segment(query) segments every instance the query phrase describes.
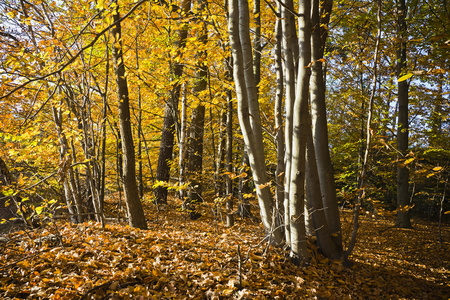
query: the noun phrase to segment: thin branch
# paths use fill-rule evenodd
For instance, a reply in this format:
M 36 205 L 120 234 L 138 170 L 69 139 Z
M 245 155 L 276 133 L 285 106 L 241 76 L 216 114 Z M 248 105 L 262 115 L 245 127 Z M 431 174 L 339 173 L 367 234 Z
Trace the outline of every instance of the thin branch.
M 139 6 L 148 1 L 149 0 L 141 0 L 132 7 L 129 12 L 124 15 L 115 22 L 105 28 L 97 34 L 96 34 L 94 38 L 90 43 L 83 47 L 72 57 L 64 64 L 58 69 L 48 74 L 31 79 L 19 85 L 13 89 L 5 95 L 0 97 L 0 100 L 6 98 L 10 96 L 17 91 L 23 88 L 29 84 L 36 81 L 43 80 L 49 77 L 60 73 L 64 70 L 70 65 L 86 50 L 94 46 L 98 39 L 109 30 L 117 24 L 121 22 L 130 16 Z

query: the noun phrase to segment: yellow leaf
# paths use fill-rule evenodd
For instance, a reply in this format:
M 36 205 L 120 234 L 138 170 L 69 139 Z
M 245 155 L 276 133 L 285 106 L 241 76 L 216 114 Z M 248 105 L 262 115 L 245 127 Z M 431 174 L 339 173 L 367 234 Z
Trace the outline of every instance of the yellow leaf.
M 441 170 L 443 168 L 441 167 L 437 167 L 433 168 L 433 171 L 437 171 L 436 172 Z
M 222 295 L 226 297 L 228 297 L 232 295 L 234 291 L 234 289 L 225 289 L 222 291 Z
M 413 160 L 414 162 L 414 158 L 410 158 L 408 159 L 403 163 L 406 165 L 412 162 Z
M 398 77 L 398 82 L 401 82 L 406 80 L 413 76 L 413 74 L 411 73 L 409 73 L 405 75 L 399 78 Z
M 450 211 L 447 211 L 443 214 L 450 214 Z

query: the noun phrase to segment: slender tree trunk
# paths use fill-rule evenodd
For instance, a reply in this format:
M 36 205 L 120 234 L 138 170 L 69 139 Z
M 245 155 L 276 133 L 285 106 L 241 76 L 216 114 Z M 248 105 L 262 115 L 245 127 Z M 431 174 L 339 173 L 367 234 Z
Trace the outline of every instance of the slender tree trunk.
M 142 140 L 143 136 L 142 129 L 142 102 L 141 89 L 138 85 L 138 121 L 137 119 L 138 125 L 138 154 L 137 152 L 138 158 L 138 189 L 140 198 L 142 199 L 144 195 L 144 184 L 143 175 L 142 152 Z M 136 65 L 136 69 L 139 70 L 139 60 L 138 37 L 138 31 L 135 38 Z
M 408 153 L 408 139 L 409 131 L 408 108 L 408 82 L 405 80 L 398 83 L 398 110 L 397 145 L 398 150 L 402 155 L 401 159 L 404 159 Z M 404 164 L 398 164 L 397 169 L 397 204 L 398 208 L 397 219 L 397 224 L 402 228 L 410 228 L 412 227 L 410 219 L 410 208 L 406 207 L 410 205 L 409 192 L 409 168 Z M 406 72 L 407 64 L 406 44 L 407 38 L 407 28 L 406 19 L 407 9 L 405 0 L 397 0 L 397 15 L 398 29 L 397 62 L 397 77 L 399 78 Z
M 281 5 L 278 2 L 277 9 L 279 15 L 276 22 L 275 29 L 275 35 L 276 39 L 275 50 L 276 76 L 277 85 L 275 103 L 274 111 L 275 119 L 275 136 L 277 151 L 277 165 L 275 173 L 276 193 L 276 201 L 277 215 L 283 222 L 279 222 L 280 224 L 284 223 L 284 193 L 285 164 L 284 160 L 285 152 L 284 134 L 283 121 L 283 110 L 282 112 L 283 104 L 284 82 L 282 60 L 282 24 L 280 10 Z
M 281 243 L 281 231 L 272 224 L 272 215 L 273 201 L 268 186 L 268 182 L 266 172 L 263 142 L 259 108 L 253 71 L 253 64 L 252 51 L 249 32 L 249 13 L 248 2 L 245 0 L 240 1 L 232 0 L 229 4 L 229 19 L 228 24 L 230 36 L 231 49 L 233 58 L 233 72 L 238 103 L 238 113 L 239 121 L 243 135 L 245 144 L 249 151 L 249 157 L 259 203 L 262 222 L 267 233 L 273 237 L 273 243 Z
M 180 188 L 179 192 L 179 196 L 182 201 L 184 201 L 185 193 L 184 187 L 182 187 L 185 183 L 186 172 L 185 171 L 186 147 L 186 137 L 187 133 L 186 130 L 187 104 L 186 89 L 186 85 L 183 85 L 183 91 L 181 99 L 182 99 L 181 108 L 181 121 L 180 134 L 180 138 L 178 142 L 179 152 L 179 184 Z
M 376 93 L 378 72 L 378 56 L 381 37 L 381 0 L 377 0 L 377 29 L 378 27 L 374 56 L 372 84 L 372 90 L 371 95 L 369 101 L 369 108 L 366 127 L 366 137 L 364 158 L 361 171 L 360 178 L 360 183 L 357 202 L 355 206 L 354 225 L 351 237 L 348 248 L 344 254 L 345 261 L 347 261 L 348 256 L 351 254 L 356 243 L 356 237 L 359 226 L 359 212 L 361 204 L 365 194 L 365 190 L 367 186 L 367 181 L 366 176 L 369 165 L 370 150 L 371 146 L 372 131 L 371 129 L 373 113 L 374 103 Z
M 231 90 L 227 90 L 227 103 L 226 134 L 226 170 L 230 175 L 233 170 L 232 160 L 233 150 L 233 122 L 232 124 L 233 109 L 231 93 Z M 233 186 L 232 181 L 230 176 L 226 176 L 226 184 L 227 206 L 227 211 L 230 212 L 233 210 L 234 203 L 233 198 Z M 234 222 L 234 215 L 231 213 L 227 213 L 227 226 L 229 227 L 233 226 Z M 228 79 L 231 75 L 228 69 Z
M 215 165 L 215 192 L 219 197 L 223 196 L 225 191 L 224 189 L 225 185 L 223 173 L 225 172 L 225 166 L 226 144 L 226 124 L 227 114 L 225 108 L 221 113 L 219 122 L 220 126 L 219 133 L 219 143 L 217 153 L 217 157 Z
M 439 147 L 441 141 L 442 129 L 443 105 L 444 107 L 443 90 L 443 85 L 444 75 L 440 73 L 438 80 L 438 88 L 435 99 L 433 105 L 433 109 L 431 119 L 432 123 L 431 124 L 431 131 L 429 141 L 430 146 L 435 147 Z
M 330 17 L 333 0 L 328 0 L 321 2 L 315 0 L 313 5 L 312 22 L 313 27 L 312 34 L 312 59 L 314 62 L 312 66 L 311 83 L 311 90 L 310 94 L 311 100 L 311 115 L 312 121 L 313 139 L 322 196 L 322 200 L 326 218 L 330 231 L 337 245 L 342 245 L 342 240 L 341 229 L 334 177 L 334 173 L 329 152 L 326 110 L 325 97 L 326 85 L 325 87 L 322 59 L 323 59 L 325 43 L 327 36 L 327 29 Z M 322 3 L 322 9 L 318 5 Z
M 113 21 L 118 23 L 112 29 L 112 34 L 114 38 L 113 49 L 112 53 L 116 79 L 119 111 L 119 127 L 122 139 L 123 165 L 123 187 L 128 215 L 128 221 L 130 226 L 146 230 L 147 226 L 141 202 L 139 196 L 138 188 L 136 183 L 135 156 L 131 125 L 128 87 L 123 59 L 121 35 L 121 25 L 119 21 L 120 17 L 119 12 L 119 8 L 117 5 L 116 12 L 113 16 Z
M 258 86 L 260 82 L 261 74 L 261 53 L 262 49 L 261 32 L 261 27 L 260 4 L 260 0 L 253 0 L 253 12 L 255 27 L 254 31 L 253 46 L 254 49 L 253 54 L 253 70 L 255 78 L 255 84 L 257 89 L 257 93 L 259 97 L 259 88 Z
M 299 50 L 300 48 L 298 75 L 295 101 L 293 107 L 292 150 L 290 176 L 289 199 L 289 208 L 290 242 L 291 248 L 290 257 L 294 263 L 299 264 L 308 260 L 308 255 L 306 239 L 304 212 L 305 185 L 306 143 L 306 134 L 309 109 L 308 105 L 309 93 L 310 69 L 308 66 L 311 61 L 311 28 L 310 24 L 311 0 L 303 0 L 299 2 Z
M 200 94 L 207 89 L 207 84 L 208 68 L 206 64 L 207 52 L 202 50 L 197 52 L 196 75 L 195 73 L 196 78 L 194 82 L 193 95 L 199 99 L 200 103 L 193 109 L 191 123 L 189 140 L 188 140 L 186 172 L 190 182 L 189 197 L 190 204 L 195 206 L 195 203 L 203 201 L 201 194 L 202 194 L 202 176 L 203 166 L 202 162 L 203 158 L 203 141 L 205 117 L 205 107 L 201 100 Z M 203 22 L 202 29 L 198 32 L 197 40 L 205 47 L 208 41 L 206 24 Z M 200 19 L 202 14 L 206 9 L 207 2 L 204 0 L 197 0 Z M 195 219 L 199 217 L 199 214 L 194 207 L 190 207 L 190 215 L 191 219 Z
M 56 129 L 60 142 L 60 156 L 59 177 L 59 181 L 63 184 L 66 201 L 70 216 L 72 222 L 76 223 L 78 222 L 82 222 L 82 207 L 81 200 L 78 193 L 76 189 L 73 171 L 71 166 L 72 158 L 68 152 L 69 150 L 69 145 L 66 137 L 63 131 L 62 126 L 62 112 L 57 110 L 55 107 L 52 107 L 53 116 L 56 127 Z
M 248 151 L 244 145 L 243 147 L 241 163 L 241 167 L 239 171 L 239 200 L 238 213 L 242 219 L 251 216 L 250 206 L 248 197 L 245 195 L 251 193 L 249 182 L 251 177 L 252 177 L 249 159 Z
M 181 88 L 180 79 L 183 73 L 183 63 L 175 63 L 172 70 L 173 78 L 173 87 L 170 93 L 170 100 L 166 103 L 164 115 L 163 128 L 161 138 L 157 169 L 156 174 L 156 180 L 163 183 L 168 183 L 170 178 L 170 161 L 172 158 L 174 144 L 175 126 L 177 119 L 178 104 L 180 96 Z M 179 49 L 176 55 L 177 59 L 182 57 L 182 50 L 185 46 L 187 37 L 187 26 L 182 26 L 178 33 L 178 41 L 175 45 Z M 168 191 L 166 186 L 158 186 L 155 190 L 156 203 L 167 203 L 167 197 Z M 190 0 L 182 0 L 181 7 L 181 18 L 185 18 L 190 10 L 191 2 Z
M 188 142 L 187 155 L 186 170 L 187 176 L 191 186 L 189 192 L 189 203 L 202 202 L 201 192 L 202 194 L 202 171 L 203 149 L 203 138 L 205 115 L 205 105 L 198 105 L 192 112 L 191 125 L 189 130 L 190 134 Z
M 321 183 L 319 178 L 319 174 L 317 166 L 316 152 L 314 148 L 313 138 L 311 129 L 311 117 L 308 115 L 306 130 L 307 148 L 306 180 L 308 196 L 308 206 L 309 216 L 312 221 L 314 232 L 316 234 L 319 247 L 323 252 L 326 257 L 337 260 L 342 258 L 342 244 L 338 243 L 334 240 L 328 224 L 328 220 L 326 217 L 327 208 L 323 207 L 321 188 Z M 339 213 L 333 217 L 339 219 Z M 306 223 L 309 220 L 305 220 Z
M 293 136 L 293 106 L 295 101 L 296 69 L 296 65 L 295 48 L 297 48 L 298 41 L 294 42 L 297 37 L 295 30 L 295 23 L 294 18 L 291 17 L 294 10 L 293 0 L 287 0 L 285 6 L 281 6 L 282 32 L 282 50 L 284 59 L 285 92 L 286 93 L 285 100 L 286 117 L 285 118 L 285 156 L 284 160 L 285 166 L 285 191 L 284 206 L 285 236 L 286 242 L 289 246 L 291 242 L 290 225 L 289 198 L 291 179 L 292 140 Z
M 175 131 L 175 120 L 173 110 L 178 108 L 172 107 L 171 103 L 166 103 L 165 107 L 164 116 L 163 127 L 161 137 L 158 160 L 157 166 L 156 177 L 157 182 L 168 183 L 170 178 L 170 161 L 172 158 L 173 149 L 174 145 Z M 167 203 L 168 190 L 166 186 L 161 185 L 156 187 L 154 192 L 155 194 L 155 200 L 157 204 L 162 204 Z

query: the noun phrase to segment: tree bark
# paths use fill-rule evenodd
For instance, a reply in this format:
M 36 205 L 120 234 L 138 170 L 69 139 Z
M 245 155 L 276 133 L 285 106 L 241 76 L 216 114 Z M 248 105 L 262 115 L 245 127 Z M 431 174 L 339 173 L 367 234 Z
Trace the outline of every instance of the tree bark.
M 83 221 L 82 214 L 82 206 L 80 197 L 76 188 L 75 180 L 71 164 L 72 162 L 72 158 L 68 152 L 69 150 L 69 145 L 66 136 L 63 131 L 62 126 L 62 113 L 54 107 L 52 107 L 53 118 L 55 123 L 56 129 L 60 143 L 60 164 L 58 172 L 59 174 L 59 181 L 63 184 L 67 207 L 69 211 L 71 222 L 78 223 Z M 101 222 L 100 210 L 98 205 L 94 205 L 97 220 Z
M 172 70 L 173 78 L 173 87 L 170 93 L 170 98 L 165 107 L 164 115 L 163 128 L 161 138 L 156 175 L 156 181 L 164 183 L 168 183 L 170 178 L 170 161 L 172 158 L 174 143 L 175 129 L 175 125 L 177 121 L 178 102 L 180 97 L 181 87 L 180 79 L 183 73 L 183 63 L 175 63 Z M 178 49 L 176 57 L 182 57 L 182 50 L 185 46 L 187 37 L 187 30 L 185 26 L 182 26 L 178 33 L 178 42 L 175 44 Z M 167 203 L 167 198 L 168 190 L 166 186 L 161 185 L 155 188 L 155 199 L 156 203 Z M 191 2 L 190 0 L 183 0 L 181 4 L 181 18 L 185 17 L 190 10 Z
M 397 147 L 402 156 L 401 159 L 404 159 L 408 153 L 408 139 L 409 131 L 408 108 L 408 90 L 409 88 L 407 80 L 398 82 L 398 114 L 397 137 Z M 410 228 L 412 227 L 410 219 L 410 208 L 406 207 L 410 205 L 409 192 L 409 169 L 405 164 L 399 163 L 397 167 L 397 205 L 398 209 L 397 218 L 397 223 L 400 228 Z M 398 43 L 397 46 L 397 77 L 400 78 L 406 72 L 407 66 L 406 41 L 407 41 L 407 30 L 406 17 L 407 9 L 405 0 L 397 0 L 397 36 Z
M 189 132 L 190 134 L 188 141 L 186 169 L 187 176 L 190 183 L 189 198 L 189 203 L 202 202 L 201 191 L 202 193 L 202 171 L 203 149 L 203 140 L 205 109 L 205 105 L 198 105 L 192 112 L 191 124 Z
M 283 104 L 284 82 L 282 60 L 282 25 L 280 9 L 281 5 L 278 3 L 277 7 L 278 15 L 275 27 L 275 35 L 276 39 L 275 50 L 276 76 L 276 80 L 277 84 L 274 110 L 275 120 L 275 138 L 277 153 L 277 165 L 275 173 L 276 193 L 276 200 L 277 216 L 284 222 L 277 222 L 281 224 L 284 223 L 285 212 L 284 205 L 284 194 L 285 164 L 284 160 L 285 152 L 284 134 L 283 121 Z
M 227 90 L 227 100 L 226 133 L 226 170 L 230 175 L 233 170 L 232 160 L 233 150 L 233 123 L 232 119 L 233 113 L 233 107 L 232 103 L 231 90 Z M 230 176 L 226 176 L 226 184 L 227 206 L 227 211 L 232 212 L 234 204 L 233 193 L 233 186 L 232 181 Z M 234 224 L 234 215 L 231 213 L 227 213 L 227 226 L 232 227 Z M 231 81 L 231 73 L 228 69 L 228 77 Z
M 333 1 L 329 0 L 324 1 L 321 10 L 319 6 L 322 2 L 315 0 L 313 4 L 312 17 L 312 59 L 314 62 L 312 66 L 310 99 L 311 97 L 311 113 L 313 136 L 313 140 L 322 196 L 322 200 L 326 218 L 330 231 L 337 245 L 342 245 L 341 223 L 340 222 L 338 205 L 336 195 L 336 189 L 332 164 L 329 151 L 325 96 L 326 86 L 325 86 L 322 60 L 324 53 L 325 43 L 327 36 L 327 28 L 330 18 Z
M 292 149 L 290 177 L 289 198 L 289 218 L 291 246 L 290 256 L 292 261 L 297 264 L 305 262 L 309 259 L 307 247 L 305 228 L 304 209 L 305 188 L 306 140 L 307 121 L 309 112 L 308 102 L 309 96 L 309 84 L 311 71 L 309 67 L 311 60 L 311 28 L 310 24 L 311 0 L 303 0 L 299 2 L 299 44 L 300 46 L 298 75 L 295 101 L 293 106 Z
M 128 222 L 130 226 L 142 229 L 147 229 L 147 226 L 140 198 L 136 181 L 135 155 L 134 148 L 131 125 L 128 88 L 127 81 L 125 74 L 125 66 L 123 60 L 121 33 L 121 25 L 119 21 L 120 18 L 118 5 L 116 5 L 116 12 L 113 16 L 113 21 L 117 23 L 112 29 L 112 33 L 114 40 L 112 52 L 116 80 L 119 112 L 119 127 L 122 139 L 123 165 L 123 187 L 128 216 Z
M 272 224 L 272 213 L 273 203 L 270 190 L 267 185 L 267 180 L 262 133 L 260 118 L 259 106 L 257 98 L 256 88 L 254 80 L 252 51 L 249 32 L 249 13 L 248 2 L 245 0 L 241 1 L 233 0 L 229 4 L 229 17 L 228 24 L 230 36 L 230 41 L 233 60 L 233 72 L 238 103 L 238 117 L 245 144 L 249 151 L 249 158 L 255 184 L 260 210 L 261 218 L 267 234 L 273 237 L 272 241 L 275 243 L 281 243 L 281 231 Z
M 225 189 L 224 191 L 225 185 L 223 173 L 225 172 L 225 166 L 226 144 L 226 121 L 227 117 L 226 110 L 224 110 L 220 113 L 219 128 L 219 143 L 217 153 L 217 158 L 215 164 L 215 192 L 218 196 L 222 197 L 224 195 Z
M 285 191 L 284 206 L 285 236 L 286 242 L 289 246 L 291 242 L 290 227 L 290 211 L 289 198 L 291 178 L 292 141 L 293 135 L 293 106 L 295 101 L 296 68 L 295 48 L 297 47 L 298 41 L 294 42 L 296 40 L 297 36 L 295 32 L 295 22 L 292 13 L 294 10 L 293 0 L 287 0 L 285 6 L 281 6 L 282 32 L 282 49 L 284 60 L 285 92 L 285 108 L 286 112 L 285 123 L 285 156 L 284 160 L 285 168 Z
M 203 158 L 203 141 L 205 117 L 205 107 L 201 100 L 202 98 L 201 93 L 207 89 L 208 66 L 206 64 L 207 52 L 202 50 L 196 53 L 196 71 L 193 91 L 193 95 L 199 100 L 199 104 L 193 109 L 191 123 L 189 140 L 188 140 L 186 172 L 190 182 L 189 197 L 190 205 L 195 206 L 195 203 L 202 202 L 202 176 L 203 166 L 202 162 Z M 202 27 L 198 33 L 197 40 L 205 47 L 208 41 L 206 24 L 202 22 Z M 206 9 L 207 2 L 204 0 L 197 0 L 199 20 L 201 23 L 201 18 L 203 13 Z M 199 213 L 194 207 L 190 207 L 190 215 L 191 219 L 195 219 L 199 217 Z

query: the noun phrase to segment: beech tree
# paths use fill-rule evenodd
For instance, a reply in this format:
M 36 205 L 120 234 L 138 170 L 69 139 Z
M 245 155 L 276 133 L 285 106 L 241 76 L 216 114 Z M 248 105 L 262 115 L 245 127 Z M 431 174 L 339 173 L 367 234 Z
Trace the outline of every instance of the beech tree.
M 173 66 L 171 66 L 171 76 L 172 88 L 167 98 L 164 113 L 164 120 L 161 138 L 156 176 L 156 180 L 161 183 L 160 185 L 155 188 L 156 203 L 166 203 L 168 190 L 164 184 L 168 184 L 170 177 L 170 161 L 172 158 L 176 128 L 176 124 L 178 124 L 178 106 L 182 85 L 180 81 L 183 71 L 184 65 L 178 61 L 184 55 L 182 50 L 185 46 L 188 32 L 186 25 L 188 20 L 184 20 L 178 32 L 178 39 L 176 43 L 177 51 L 174 60 Z M 183 19 L 187 18 L 187 15 L 190 10 L 191 2 L 190 0 L 182 0 L 180 15 Z
M 284 213 L 285 237 L 291 252 L 291 258 L 297 264 L 308 260 L 305 223 L 305 175 L 308 176 L 308 192 L 314 228 L 319 244 L 323 249 L 327 256 L 337 259 L 342 257 L 339 214 L 335 195 L 322 200 L 321 185 L 329 184 L 331 176 L 326 179 L 331 166 L 328 151 L 320 157 L 322 164 L 318 170 L 315 148 L 324 146 L 328 149 L 326 130 L 326 119 L 322 118 L 316 127 L 316 139 L 317 147 L 313 142 L 311 114 L 309 107 L 309 90 L 311 74 L 311 66 L 316 62 L 311 59 L 311 7 L 317 27 L 316 43 L 313 45 L 318 61 L 322 59 L 324 43 L 321 38 L 319 11 L 319 1 L 315 1 L 312 8 L 310 1 L 301 1 L 299 5 L 299 13 L 295 14 L 292 1 L 281 6 L 283 50 L 284 65 L 286 77 L 286 114 L 285 155 L 284 159 L 286 166 Z M 247 67 L 252 61 L 250 43 L 248 35 L 248 4 L 244 2 L 231 2 L 230 7 L 229 26 L 231 47 L 233 55 L 234 78 L 238 103 L 238 115 L 246 146 L 249 152 L 250 163 L 257 189 L 268 185 L 263 181 L 259 181 L 265 173 L 265 159 L 259 153 L 262 142 L 259 108 L 251 68 Z M 257 193 L 263 221 L 267 232 L 271 234 L 273 229 L 279 226 L 276 221 L 275 213 L 270 214 L 270 209 L 275 207 L 270 195 L 265 196 L 262 189 Z M 291 15 L 296 15 L 298 22 L 298 31 L 299 51 L 298 62 L 295 58 L 296 48 L 296 35 L 292 29 L 296 25 Z M 315 100 L 315 106 L 320 101 L 322 108 L 314 110 L 315 116 L 326 113 L 323 94 L 321 100 Z M 314 90 L 324 89 L 324 83 L 317 82 Z M 278 243 L 280 238 L 274 230 L 274 240 Z M 318 69 L 323 67 L 319 64 L 315 71 L 322 76 Z M 283 148 L 278 141 L 278 150 L 283 152 Z M 322 173 L 322 182 L 319 181 L 319 173 Z M 328 6 L 328 15 L 332 9 Z M 330 230 L 329 222 L 334 229 Z M 323 156 L 328 155 L 328 160 Z
M 127 205 L 128 219 L 130 226 L 144 229 L 148 228 L 146 222 L 141 202 L 140 203 L 139 193 L 136 181 L 136 172 L 134 144 L 131 127 L 131 122 L 128 86 L 125 74 L 125 67 L 123 59 L 121 24 L 120 21 L 119 6 L 116 1 L 116 9 L 113 18 L 115 25 L 112 29 L 112 34 L 114 39 L 114 43 L 112 49 L 112 56 L 114 65 L 117 87 L 119 114 L 119 126 L 122 139 L 123 165 L 123 186 L 126 205 Z
M 408 152 L 409 121 L 408 118 L 408 90 L 409 86 L 407 80 L 402 80 L 401 77 L 405 74 L 407 66 L 406 48 L 408 35 L 407 34 L 407 27 L 406 20 L 407 8 L 405 0 L 397 0 L 397 7 L 396 11 L 397 15 L 397 68 L 396 74 L 398 78 L 398 111 L 397 134 L 397 146 L 398 150 L 401 155 L 400 159 L 405 159 Z M 405 163 L 399 163 L 397 169 L 397 203 L 398 207 L 397 222 L 400 227 L 405 228 L 411 228 L 410 214 L 409 179 L 409 170 Z
M 245 144 L 248 150 L 250 165 L 252 170 L 260 211 L 262 221 L 267 234 L 273 237 L 273 241 L 277 244 L 281 242 L 281 230 L 272 221 L 273 200 L 268 187 L 268 181 L 266 171 L 265 158 L 260 115 L 255 83 L 255 77 L 253 73 L 253 61 L 251 43 L 249 32 L 249 9 L 247 0 L 242 1 L 232 0 L 229 4 L 229 14 L 228 27 L 230 35 L 230 43 L 233 61 L 233 74 L 238 104 L 238 117 Z

